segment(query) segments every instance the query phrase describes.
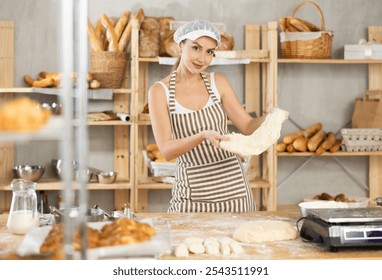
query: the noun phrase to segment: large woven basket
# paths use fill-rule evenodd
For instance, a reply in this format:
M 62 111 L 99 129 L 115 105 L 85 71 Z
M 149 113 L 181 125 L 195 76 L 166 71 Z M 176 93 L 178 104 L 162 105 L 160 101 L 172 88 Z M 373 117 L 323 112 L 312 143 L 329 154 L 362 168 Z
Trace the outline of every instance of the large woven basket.
M 127 63 L 127 58 L 126 53 L 121 52 L 102 51 L 98 52 L 90 52 L 90 71 L 95 79 L 99 81 L 102 88 L 121 88 L 126 73 Z
M 329 31 L 326 31 L 324 17 L 322 12 L 318 5 L 313 2 L 307 1 L 302 1 L 295 7 L 290 17 L 295 17 L 296 12 L 304 5 L 310 5 L 314 7 L 319 14 L 321 18 L 321 31 L 315 32 L 280 32 L 281 50 L 281 54 L 283 58 L 315 59 L 324 59 L 331 58 L 332 46 L 333 32 Z

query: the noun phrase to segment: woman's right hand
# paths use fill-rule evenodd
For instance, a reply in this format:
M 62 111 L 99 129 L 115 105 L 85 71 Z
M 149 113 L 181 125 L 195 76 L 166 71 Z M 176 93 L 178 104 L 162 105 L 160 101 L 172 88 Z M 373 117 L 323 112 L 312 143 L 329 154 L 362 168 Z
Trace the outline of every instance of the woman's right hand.
M 213 130 L 207 130 L 202 132 L 204 139 L 212 143 L 216 148 L 220 148 L 220 141 L 223 140 L 227 141 L 230 139 L 228 135 L 222 135 L 217 132 Z

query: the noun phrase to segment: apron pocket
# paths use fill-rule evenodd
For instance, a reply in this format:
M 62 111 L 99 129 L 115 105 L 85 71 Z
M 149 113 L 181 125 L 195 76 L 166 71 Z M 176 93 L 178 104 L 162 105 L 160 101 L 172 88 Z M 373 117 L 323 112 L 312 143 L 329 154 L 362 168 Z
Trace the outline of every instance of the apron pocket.
M 243 198 L 247 195 L 247 188 L 245 184 L 246 181 L 241 167 L 239 161 L 236 157 L 231 157 L 221 161 L 203 165 L 190 167 L 186 169 L 187 177 L 191 192 L 190 197 L 193 202 L 212 202 L 214 203 Z

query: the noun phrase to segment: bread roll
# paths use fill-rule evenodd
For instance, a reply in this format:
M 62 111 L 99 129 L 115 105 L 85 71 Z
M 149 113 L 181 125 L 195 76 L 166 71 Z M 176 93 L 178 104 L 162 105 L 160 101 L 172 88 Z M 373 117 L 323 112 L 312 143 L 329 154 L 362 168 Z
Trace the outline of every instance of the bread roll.
M 292 143 L 290 144 L 288 144 L 286 150 L 287 148 L 287 152 L 292 153 L 292 152 L 296 152 L 296 149 L 294 148 Z
M 342 141 L 341 139 L 336 139 L 336 141 L 334 145 L 328 150 L 332 153 L 336 152 L 340 150 L 340 148 Z
M 277 152 L 285 152 L 287 147 L 287 144 L 286 144 L 282 142 L 281 142 L 277 144 L 276 148 Z
M 55 82 L 54 83 L 54 79 L 50 78 L 44 78 L 46 79 L 39 80 L 35 80 L 32 85 L 33 87 L 44 88 L 54 86 Z
M 285 144 L 289 144 L 293 143 L 294 140 L 299 137 L 304 135 L 304 130 L 301 130 L 291 133 L 288 134 L 283 137 L 283 141 Z
M 322 129 L 321 129 L 309 139 L 307 144 L 308 148 L 309 151 L 312 152 L 316 151 L 316 150 L 322 141 L 326 134 L 326 132 Z
M 279 20 L 279 24 L 281 32 L 286 32 L 287 30 L 286 23 L 286 19 L 284 18 L 280 18 Z
M 302 136 L 301 136 L 294 140 L 292 144 L 295 150 L 301 152 L 306 152 L 307 150 L 307 144 L 308 138 L 306 138 Z
M 23 78 L 25 83 L 32 87 L 33 87 L 33 84 L 35 80 L 30 76 L 29 75 L 25 75 Z
M 323 149 L 328 150 L 334 145 L 336 141 L 336 137 L 334 133 L 333 132 L 329 132 L 326 139 L 323 143 L 323 145 L 322 143 Z
M 312 23 L 303 19 L 298 18 L 294 17 L 291 17 L 290 22 L 291 25 L 295 27 L 298 31 L 305 32 L 315 32 L 320 31 L 320 28 L 315 25 Z

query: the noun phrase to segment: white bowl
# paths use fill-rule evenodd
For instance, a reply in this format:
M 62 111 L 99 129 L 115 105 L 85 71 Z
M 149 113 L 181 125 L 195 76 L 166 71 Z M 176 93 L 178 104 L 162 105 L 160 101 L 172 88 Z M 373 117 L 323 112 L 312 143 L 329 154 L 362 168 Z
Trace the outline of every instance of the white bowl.
M 305 217 L 308 215 L 308 210 L 311 209 L 320 209 L 339 208 L 349 208 L 349 207 L 346 203 L 340 202 L 330 201 L 320 200 L 316 200 L 318 201 L 314 201 L 302 202 L 298 204 L 302 216 Z
M 346 204 L 351 208 L 361 208 L 368 207 L 368 206 L 370 199 L 367 197 L 348 197 L 349 202 L 342 202 Z M 327 200 L 323 200 L 315 199 L 312 197 L 308 198 L 304 198 L 303 200 L 304 202 L 321 201 L 325 201 Z

